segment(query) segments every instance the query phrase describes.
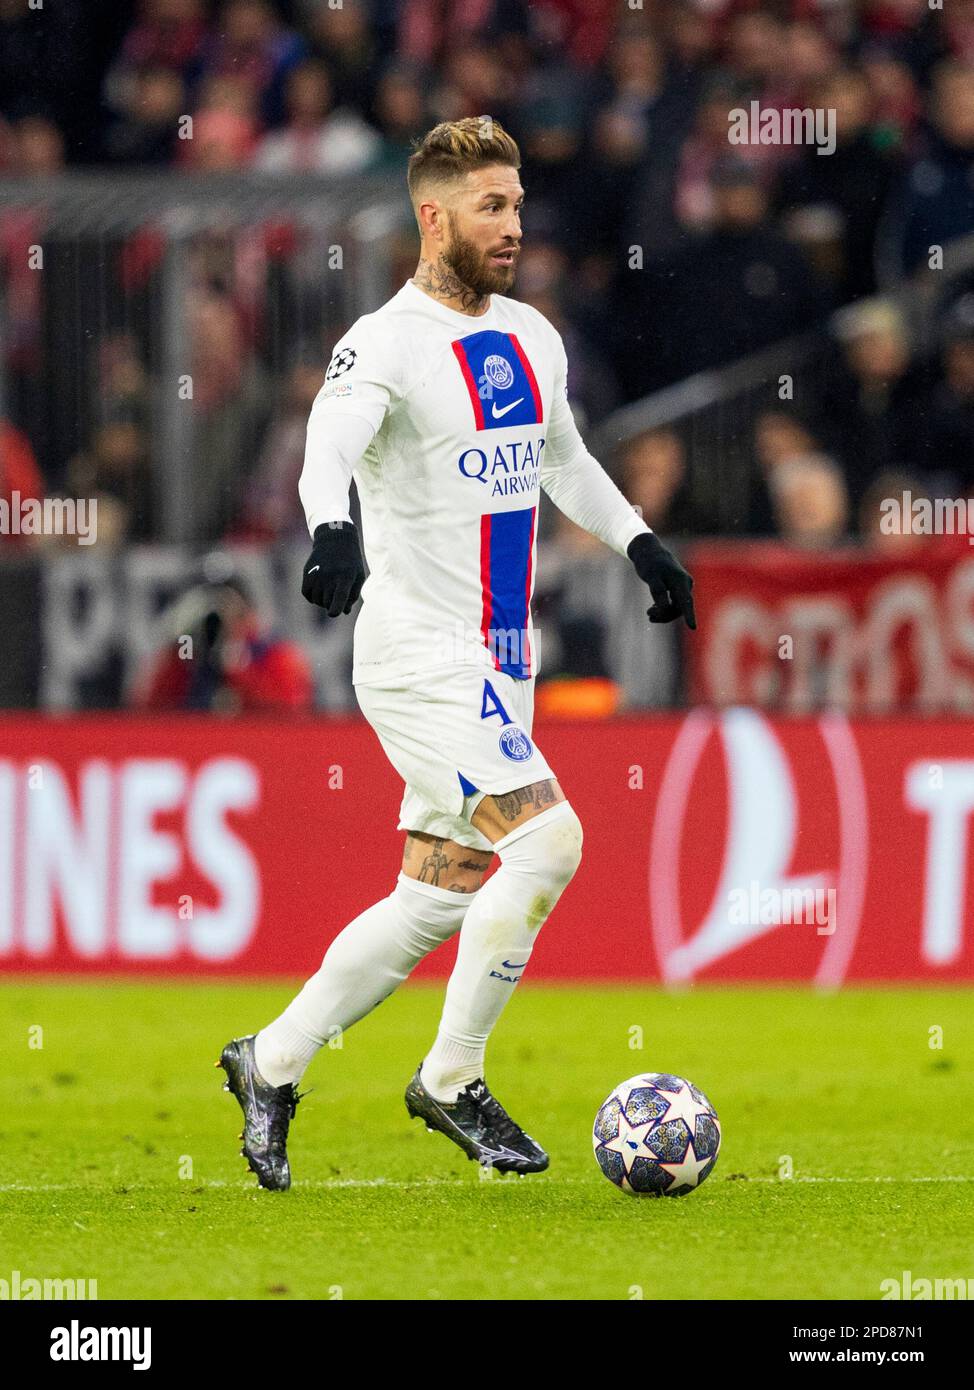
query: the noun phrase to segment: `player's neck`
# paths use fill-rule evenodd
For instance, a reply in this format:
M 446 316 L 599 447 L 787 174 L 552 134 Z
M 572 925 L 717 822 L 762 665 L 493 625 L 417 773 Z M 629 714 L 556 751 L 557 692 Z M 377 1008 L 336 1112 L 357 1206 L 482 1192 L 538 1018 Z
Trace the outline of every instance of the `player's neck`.
M 490 296 L 478 294 L 468 286 L 447 266 L 441 261 L 431 261 L 421 256 L 412 283 L 429 296 L 457 312 L 472 316 L 481 316 L 490 308 Z

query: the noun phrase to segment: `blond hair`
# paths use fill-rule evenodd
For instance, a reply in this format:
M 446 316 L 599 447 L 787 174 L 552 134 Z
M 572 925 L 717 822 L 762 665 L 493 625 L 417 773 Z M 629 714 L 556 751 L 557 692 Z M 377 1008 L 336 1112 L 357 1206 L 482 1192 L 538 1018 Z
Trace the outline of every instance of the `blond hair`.
M 493 117 L 483 115 L 439 124 L 414 144 L 414 151 L 408 162 L 407 181 L 411 197 L 415 200 L 419 188 L 430 183 L 444 183 L 456 180 L 471 170 L 502 163 L 519 170 L 521 164 L 520 152 L 516 142 Z

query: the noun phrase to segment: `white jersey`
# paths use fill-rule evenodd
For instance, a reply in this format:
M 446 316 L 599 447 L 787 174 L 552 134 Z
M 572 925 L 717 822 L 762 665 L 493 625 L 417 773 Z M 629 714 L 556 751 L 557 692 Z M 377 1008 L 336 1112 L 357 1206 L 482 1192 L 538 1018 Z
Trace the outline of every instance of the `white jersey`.
M 311 415 L 301 491 L 310 527 L 348 517 L 348 478 L 330 461 L 329 438 L 352 437 L 364 451 L 354 465 L 369 573 L 355 630 L 353 682 L 379 684 L 438 667 L 470 661 L 526 681 L 538 671 L 530 606 L 536 566 L 538 508 L 541 488 L 568 516 L 621 554 L 635 535 L 648 529 L 586 449 L 576 428 L 566 396 L 566 358 L 560 335 L 536 309 L 494 294 L 484 315 L 472 318 L 441 304 L 409 281 L 380 309 L 359 319 L 336 347 Z

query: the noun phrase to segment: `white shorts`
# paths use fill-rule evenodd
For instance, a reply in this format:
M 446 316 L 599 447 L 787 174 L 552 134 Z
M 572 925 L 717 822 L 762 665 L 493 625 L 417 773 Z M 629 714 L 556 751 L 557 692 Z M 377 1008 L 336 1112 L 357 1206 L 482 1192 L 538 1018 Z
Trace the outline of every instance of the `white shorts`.
M 471 663 L 405 677 L 395 685 L 356 684 L 355 692 L 361 710 L 378 737 L 387 756 L 406 784 L 397 828 L 450 839 L 468 847 L 490 851 L 492 843 L 470 824 L 470 817 L 485 795 L 499 795 L 555 776 L 543 756 L 533 743 L 534 678 L 522 681 Z

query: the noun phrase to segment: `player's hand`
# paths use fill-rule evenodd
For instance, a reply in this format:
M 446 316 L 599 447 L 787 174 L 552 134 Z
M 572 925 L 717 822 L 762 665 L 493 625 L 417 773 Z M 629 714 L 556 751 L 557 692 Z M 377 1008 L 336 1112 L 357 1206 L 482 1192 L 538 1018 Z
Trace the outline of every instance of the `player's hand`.
M 324 523 L 315 528 L 312 551 L 303 571 L 302 594 L 310 602 L 325 609 L 331 617 L 349 613 L 358 598 L 366 577 L 356 526 L 351 521 Z
M 651 623 L 668 623 L 683 617 L 689 629 L 696 630 L 696 621 L 692 596 L 693 578 L 661 543 L 656 535 L 651 532 L 638 535 L 628 544 L 627 553 L 641 579 L 649 586 L 654 602 L 647 612 Z

